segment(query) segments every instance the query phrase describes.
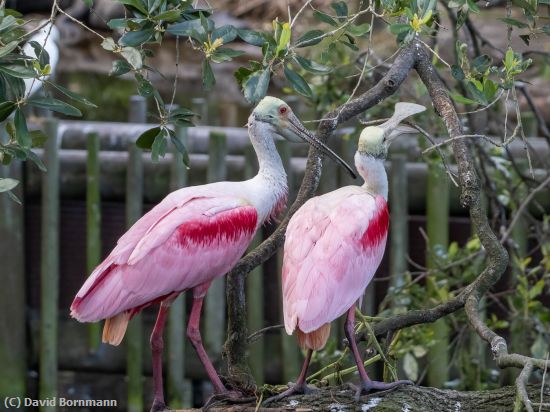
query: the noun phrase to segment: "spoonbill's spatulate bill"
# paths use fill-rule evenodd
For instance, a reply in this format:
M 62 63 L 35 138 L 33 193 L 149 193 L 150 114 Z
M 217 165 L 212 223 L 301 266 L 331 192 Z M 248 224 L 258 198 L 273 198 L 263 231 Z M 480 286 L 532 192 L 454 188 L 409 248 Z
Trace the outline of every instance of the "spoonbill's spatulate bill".
M 287 194 L 287 181 L 285 172 L 273 140 L 276 134 L 292 141 L 304 140 L 341 162 L 346 164 L 307 131 L 283 100 L 266 96 L 254 110 L 248 121 L 249 135 L 259 161 L 259 173 L 253 178 L 243 182 L 222 182 L 180 189 L 172 193 L 134 224 L 119 240 L 111 254 L 96 268 L 77 294 L 71 307 L 71 316 L 82 322 L 93 322 L 106 319 L 103 334 L 103 341 L 117 346 L 123 339 L 129 320 L 145 307 L 160 302 L 159 314 L 151 336 L 151 343 L 153 359 L 154 399 L 152 410 L 161 410 L 165 408 L 162 379 L 162 335 L 168 309 L 172 301 L 183 291 L 193 289 L 193 303 L 188 325 L 187 334 L 218 394 L 227 392 L 208 357 L 202 344 L 199 326 L 202 303 L 211 282 L 231 269 L 246 250 L 256 231 L 270 216 L 274 216 L 285 206 Z
M 362 131 L 355 156 L 356 167 L 365 182 L 362 186 L 348 186 L 309 200 L 291 217 L 286 234 L 282 277 L 284 321 L 287 334 L 296 333 L 299 346 L 308 350 L 304 365 L 295 386 L 270 400 L 280 399 L 293 393 L 308 391 L 305 380 L 312 351 L 323 349 L 329 336 L 331 322 L 347 312 L 345 331 L 360 374 L 361 386 L 357 394 L 374 389 L 387 389 L 410 381 L 387 383 L 371 381 L 368 377 L 355 342 L 354 331 L 355 305 L 362 297 L 367 286 L 374 275 L 383 257 L 388 230 L 389 218 L 387 205 L 388 183 L 384 165 L 390 138 L 398 123 L 406 117 L 425 110 L 423 106 L 410 103 L 398 103 L 391 119 L 379 126 L 366 128 Z

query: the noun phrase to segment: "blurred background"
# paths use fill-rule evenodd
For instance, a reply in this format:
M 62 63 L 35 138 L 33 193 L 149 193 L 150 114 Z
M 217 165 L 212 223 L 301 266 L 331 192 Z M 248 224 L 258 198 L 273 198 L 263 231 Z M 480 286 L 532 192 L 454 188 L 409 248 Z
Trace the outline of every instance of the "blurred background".
M 166 35 L 161 46 L 152 44 L 155 55 L 148 63 L 157 70 L 148 77 L 167 102 L 176 90 L 174 104 L 194 110 L 196 127 L 175 129 L 190 153 L 190 170 L 184 169 L 180 154 L 170 152 L 157 163 L 133 145 L 138 135 L 156 124 L 154 101 L 138 96 L 133 75 L 110 76 L 114 55 L 101 47 L 97 37 L 63 14 L 55 21 L 60 34 L 55 46 L 60 56 L 52 75 L 57 83 L 97 104 L 97 109 L 75 102 L 83 117 L 75 121 L 57 113 L 55 119 L 37 111 L 28 114 L 56 143 L 36 150 L 40 158 L 47 156 L 60 167 L 50 169 L 47 176 L 32 163 L 14 162 L 2 171 L 7 176 L 17 176 L 23 182 L 14 192 L 24 204 L 20 206 L 4 195 L 0 199 L 0 257 L 3 286 L 0 292 L 1 394 L 24 393 L 36 399 L 39 391 L 40 357 L 47 356 L 40 344 L 40 325 L 45 310 L 60 323 L 51 331 L 58 354 L 57 377 L 51 376 L 59 395 L 76 399 L 117 399 L 119 410 L 141 410 L 152 401 L 149 338 L 157 308 L 146 309 L 120 348 L 98 344 L 99 328 L 81 324 L 69 318 L 69 305 L 92 268 L 108 254 L 129 225 L 177 187 L 221 180 L 240 180 L 255 174 L 255 161 L 244 125 L 253 106 L 246 102 L 233 73 L 248 61 L 262 59 L 258 48 L 237 40 L 232 47 L 245 53 L 234 60 L 214 65 L 216 84 L 208 93 L 202 88 L 201 59 L 188 43 Z M 387 164 L 390 177 L 391 232 L 385 259 L 367 293 L 363 309 L 365 314 L 382 316 L 412 308 L 430 306 L 444 299 L 477 275 L 484 264 L 479 242 L 472 234 L 466 210 L 460 206 L 458 189 L 447 178 L 441 163 L 421 153 L 429 143 L 418 135 L 409 135 L 392 146 Z M 460 312 L 437 324 L 404 330 L 397 344 L 396 359 L 400 375 L 430 386 L 463 389 L 485 389 L 513 382 L 515 373 L 496 369 L 486 345 L 469 330 Z M 166 356 L 169 403 L 172 407 L 199 406 L 213 391 L 184 333 L 187 303 L 181 296 L 171 319 Z M 507 334 L 521 309 L 529 300 L 508 304 L 509 289 L 522 275 L 529 286 L 528 267 L 547 258 L 545 250 L 535 249 L 528 236 L 532 224 L 548 224 L 549 197 L 547 190 L 535 195 L 539 207 L 532 210 L 533 219 L 521 222 L 511 236 L 518 251 L 517 261 L 491 297 L 496 309 L 488 320 Z M 279 384 L 295 379 L 303 356 L 282 329 L 272 327 L 250 345 L 251 368 L 258 383 Z M 248 276 L 249 333 L 282 323 L 279 280 L 281 257 L 280 252 Z M 288 7 L 297 10 L 304 1 L 211 1 L 216 26 L 230 24 L 238 28 L 269 30 L 275 17 L 282 21 L 288 18 Z M 58 3 L 69 14 L 104 36 L 119 36 L 106 23 L 126 15 L 123 6 L 110 0 L 95 0 L 92 11 L 84 2 L 63 0 Z M 223 281 L 209 292 L 203 323 L 207 349 L 220 367 L 225 336 L 225 310 Z M 545 357 L 549 345 L 548 312 L 533 304 L 537 318 L 526 317 L 533 330 L 512 344 L 515 349 Z M 524 97 L 519 97 L 523 121 L 530 143 L 537 178 L 547 173 L 549 147 Z M 274 77 L 268 93 L 285 99 L 303 121 L 315 120 L 331 106 L 325 101 L 307 102 L 294 94 L 279 77 Z M 384 61 L 397 50 L 394 37 L 379 29 L 372 38 L 375 65 L 361 86 L 362 91 L 375 84 L 390 66 Z M 305 169 L 307 146 L 279 144 L 291 186 L 289 202 L 294 200 Z M 526 74 L 534 102 L 547 123 L 550 116 L 549 69 L 545 62 Z M 399 94 L 369 111 L 362 120 L 386 117 L 398 100 L 428 102 L 415 77 L 401 87 Z M 344 125 L 329 144 L 351 164 L 361 126 L 357 121 Z M 7 0 L 7 7 L 20 11 L 31 26 L 49 16 L 53 2 L 45 0 Z M 512 158 L 525 165 L 524 145 L 513 141 L 506 153 L 488 152 L 494 159 L 504 159 L 489 180 L 508 182 Z M 487 22 L 492 14 L 502 16 L 503 2 L 496 2 L 472 20 L 494 47 L 505 48 L 505 38 Z M 326 161 L 319 194 L 353 182 L 345 171 Z M 343 331 L 335 326 L 329 346 L 313 360 L 316 368 L 337 360 L 342 350 Z M 472 119 L 490 133 L 500 133 L 502 112 Z M 431 109 L 417 120 L 438 138 L 444 130 Z M 453 60 L 453 34 L 441 31 L 438 49 L 444 59 Z M 536 39 L 528 46 L 514 39 L 514 50 L 550 51 L 548 41 Z M 306 13 L 296 29 L 298 34 L 320 24 Z M 520 180 L 515 180 L 513 192 L 501 190 L 497 195 L 522 198 Z M 346 72 L 330 81 L 336 100 Z M 268 237 L 277 226 L 277 220 L 263 228 L 256 242 Z M 376 363 L 369 371 L 381 379 L 384 367 Z M 317 1 L 317 8 L 329 7 L 330 1 Z M 483 51 L 494 52 L 486 43 Z

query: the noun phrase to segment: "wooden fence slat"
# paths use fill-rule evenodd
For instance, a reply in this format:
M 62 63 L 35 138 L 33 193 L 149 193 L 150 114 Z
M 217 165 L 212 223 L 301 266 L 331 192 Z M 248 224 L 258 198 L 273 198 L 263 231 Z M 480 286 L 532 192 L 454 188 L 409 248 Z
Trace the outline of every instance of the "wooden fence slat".
M 144 410 L 143 391 L 143 354 L 144 350 L 143 345 L 143 323 L 141 314 L 137 314 L 129 323 L 125 339 L 127 352 L 128 400 L 128 411 L 133 412 L 140 412 Z M 129 157 L 128 159 L 126 183 L 126 225 L 129 229 L 141 216 L 143 211 L 143 166 L 142 151 L 132 141 L 128 146 Z M 146 118 L 146 99 L 140 96 L 131 96 L 130 101 L 130 105 L 129 122 L 145 122 Z
M 185 361 L 184 356 L 186 343 L 185 328 L 185 294 L 181 294 L 171 305 L 168 317 L 167 346 L 167 350 L 168 360 L 166 369 L 167 371 L 167 381 L 168 403 L 172 408 L 176 408 L 180 407 L 185 408 L 191 407 L 191 394 L 186 391 L 187 386 L 185 383 Z M 172 146 L 173 159 L 172 160 L 170 178 L 170 186 L 172 191 L 185 187 L 187 183 L 188 171 L 183 162 L 182 155 Z M 176 136 L 186 147 L 189 152 L 187 128 L 176 127 Z M 178 108 L 174 106 L 172 109 Z
M 0 282 L 2 286 L 0 290 L 0 364 L 3 370 L 0 374 L 0 399 L 7 397 L 24 397 L 26 393 L 27 370 L 26 359 L 26 347 L 25 288 L 24 253 L 24 222 L 23 207 L 10 198 L 7 193 L 0 193 L 0 260 L 2 267 L 0 271 Z M 20 181 L 19 186 L 12 191 L 22 200 L 22 167 L 21 162 L 15 160 L 8 166 L 1 166 L 0 171 L 0 177 L 7 178 L 14 178 Z
M 408 244 L 408 179 L 406 167 L 406 155 L 402 153 L 396 153 L 391 155 L 391 169 L 389 193 L 390 219 L 390 273 L 392 277 L 391 284 L 394 287 L 402 287 L 404 283 L 404 274 L 407 270 L 408 266 L 407 262 Z
M 48 137 L 44 147 L 44 163 L 48 170 L 42 177 L 42 188 L 41 247 L 41 318 L 40 325 L 39 398 L 44 399 L 57 396 L 58 368 L 58 310 L 59 288 L 59 176 L 58 143 L 57 137 L 58 125 L 57 119 L 47 118 L 44 124 L 45 131 Z M 56 407 L 49 405 L 40 407 L 41 412 L 55 411 Z
M 213 281 L 207 293 L 206 297 L 204 319 L 205 341 L 207 351 L 215 358 L 220 355 L 225 338 L 226 326 L 226 310 L 225 277 L 221 277 Z M 209 160 L 207 172 L 207 179 L 208 183 L 216 182 L 225 180 L 227 175 L 227 167 L 226 163 L 227 145 L 226 134 L 218 132 L 211 132 L 210 136 L 209 151 Z
M 442 164 L 434 161 L 428 161 L 426 213 L 428 244 L 427 268 L 436 269 L 435 249 L 439 247 L 447 249 L 449 232 L 449 202 L 450 184 Z M 428 352 L 427 359 L 428 365 L 427 380 L 428 386 L 441 387 L 449 378 L 449 328 L 445 319 L 440 319 L 429 326 L 433 329 L 435 343 Z M 427 290 L 430 297 L 436 293 L 436 287 L 433 275 L 427 278 Z
M 281 332 L 283 378 L 285 382 L 294 381 L 298 375 L 300 371 L 302 363 L 302 358 L 301 353 L 296 341 L 295 336 L 289 336 L 283 328 Z M 291 172 L 290 162 L 291 160 L 291 149 L 289 143 L 285 140 L 279 140 L 275 142 L 284 167 L 287 172 L 287 177 L 289 189 L 288 197 L 288 201 L 292 202 L 296 195 L 294 191 L 294 177 Z M 283 248 L 281 247 L 277 252 L 277 264 L 278 284 L 279 294 L 275 296 L 281 296 L 282 290 L 281 278 L 283 258 Z M 279 311 L 282 315 L 282 298 L 278 298 L 280 309 Z
M 87 273 L 90 274 L 101 261 L 101 214 L 100 191 L 99 137 L 97 133 L 89 133 L 87 143 L 87 167 L 86 174 L 87 178 L 86 193 L 86 247 Z M 88 348 L 91 353 L 95 352 L 99 346 L 100 342 L 100 332 L 101 324 L 97 322 L 87 324 L 88 332 Z
M 264 327 L 264 302 L 263 265 L 260 265 L 255 268 L 247 275 L 246 280 L 247 316 L 248 330 L 250 334 Z M 265 380 L 264 355 L 264 336 L 260 336 L 258 340 L 252 343 L 249 348 L 249 364 L 256 383 L 258 386 L 263 384 Z M 245 150 L 244 157 L 245 155 L 244 178 L 247 179 L 252 178 L 258 170 L 256 154 L 251 144 Z M 250 251 L 257 247 L 262 241 L 262 228 L 260 228 L 254 238 L 249 248 Z

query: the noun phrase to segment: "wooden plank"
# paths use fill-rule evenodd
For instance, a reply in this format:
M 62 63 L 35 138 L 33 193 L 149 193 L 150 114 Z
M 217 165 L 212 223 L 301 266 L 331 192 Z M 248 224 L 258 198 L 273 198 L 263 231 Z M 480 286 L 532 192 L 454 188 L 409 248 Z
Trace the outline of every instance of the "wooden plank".
M 427 268 L 432 269 L 437 268 L 435 255 L 437 248 L 448 249 L 449 223 L 449 202 L 450 184 L 442 163 L 432 160 L 428 162 L 426 213 L 427 221 L 428 249 L 427 254 Z M 434 333 L 433 338 L 435 342 L 428 352 L 427 359 L 428 364 L 427 381 L 429 386 L 440 387 L 449 379 L 449 327 L 443 318 L 430 325 Z M 427 286 L 428 296 L 439 302 L 440 300 L 437 294 L 437 286 L 434 281 L 436 274 L 427 277 Z
M 215 358 L 220 356 L 225 337 L 226 326 L 225 324 L 226 314 L 225 277 L 221 277 L 213 281 L 207 293 L 206 297 L 204 318 L 205 342 L 207 351 Z M 227 151 L 227 143 L 225 133 L 213 132 L 210 135 L 208 170 L 207 168 L 207 181 L 211 183 L 225 180 L 227 175 L 226 157 Z
M 143 323 L 141 314 L 137 314 L 129 323 L 125 339 L 127 352 L 128 400 L 128 411 L 133 412 L 140 412 L 144 410 L 143 393 Z M 129 155 L 128 159 L 126 183 L 126 226 L 129 228 L 141 217 L 143 209 L 143 168 L 142 151 L 132 141 L 128 146 L 128 151 Z M 145 121 L 146 113 L 146 99 L 140 96 L 131 96 L 130 101 L 130 113 L 129 118 L 130 122 L 141 122 Z
M 297 377 L 301 369 L 302 359 L 301 353 L 294 336 L 289 336 L 283 328 L 281 332 L 283 379 L 284 382 L 294 381 Z M 296 196 L 294 189 L 293 175 L 290 172 L 291 151 L 289 143 L 285 140 L 279 140 L 275 142 L 284 167 L 287 172 L 287 177 L 289 189 L 288 199 L 291 203 Z M 279 296 L 282 295 L 282 289 L 281 278 L 283 258 L 283 249 L 282 247 L 277 251 L 278 281 Z M 282 315 L 282 298 L 280 298 L 278 304 L 281 308 L 280 312 Z
M 186 325 L 185 318 L 185 294 L 181 294 L 171 305 L 168 317 L 167 334 L 167 353 L 168 357 L 167 368 L 167 384 L 168 404 L 173 408 L 187 408 L 191 406 L 191 398 L 192 394 L 187 390 L 190 386 L 184 381 L 186 361 L 184 357 L 186 342 L 186 338 L 185 329 Z M 172 191 L 179 189 L 187 185 L 188 175 L 188 171 L 183 162 L 181 155 L 172 144 L 172 150 L 173 156 L 171 165 L 170 180 L 170 187 Z M 190 150 L 187 129 L 179 127 L 176 130 L 176 136 L 186 147 L 188 151 Z M 172 107 L 173 110 L 178 107 Z
M 27 369 L 26 361 L 27 355 L 26 351 L 25 286 L 24 253 L 24 222 L 23 207 L 10 198 L 7 193 L 0 193 L 0 261 L 2 265 L 0 272 L 0 282 L 2 286 L 0 290 L 0 364 L 2 368 L 0 375 L 0 399 L 7 397 L 24 397 L 26 393 Z M 0 166 L 0 177 L 7 178 L 12 178 L 22 181 L 21 161 L 12 161 L 9 166 Z M 22 183 L 12 192 L 22 200 Z
M 264 328 L 264 302 L 263 265 L 259 265 L 248 274 L 246 278 L 247 319 L 247 325 L 249 334 Z M 264 358 L 265 351 L 264 349 L 265 339 L 263 335 L 249 346 L 249 363 L 252 374 L 258 386 L 262 385 L 265 381 Z M 244 154 L 245 158 L 244 174 L 245 179 L 250 179 L 258 172 L 257 158 L 252 145 L 249 145 L 245 150 Z M 254 238 L 249 248 L 249 251 L 257 247 L 262 242 L 262 228 L 260 228 Z
M 99 145 L 99 137 L 97 133 L 89 133 L 87 143 L 87 168 L 86 173 L 87 177 L 86 194 L 86 247 L 87 273 L 90 274 L 101 261 L 101 213 L 100 190 Z M 99 346 L 100 342 L 100 333 L 101 323 L 88 323 L 88 348 L 91 353 L 95 353 Z
M 59 176 L 58 143 L 57 136 L 58 126 L 57 119 L 49 118 L 44 120 L 44 128 L 48 138 L 44 147 L 44 163 L 48 170 L 42 177 L 41 259 L 41 323 L 40 327 L 39 394 L 40 400 L 57 396 L 58 336 L 58 309 L 59 287 Z M 41 412 L 53 412 L 57 408 L 48 405 L 40 407 Z
M 408 188 L 406 164 L 407 160 L 405 154 L 401 153 L 396 153 L 391 156 L 391 170 L 389 190 L 390 223 L 390 237 L 389 241 L 390 263 L 391 285 L 398 288 L 403 286 L 404 282 L 404 274 L 407 270 L 408 266 L 407 262 L 408 244 Z

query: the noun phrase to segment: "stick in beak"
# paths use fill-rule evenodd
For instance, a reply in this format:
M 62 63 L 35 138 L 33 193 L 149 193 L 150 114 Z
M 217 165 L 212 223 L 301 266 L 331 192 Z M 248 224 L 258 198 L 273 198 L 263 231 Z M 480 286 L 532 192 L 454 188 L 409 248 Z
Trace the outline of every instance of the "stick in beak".
M 341 164 L 350 174 L 354 179 L 357 177 L 352 168 L 340 157 L 331 149 L 322 142 L 312 133 L 303 125 L 293 113 L 288 114 L 288 123 L 293 130 L 294 134 L 295 134 L 312 146 L 318 151 L 326 155 L 332 160 L 336 162 Z

